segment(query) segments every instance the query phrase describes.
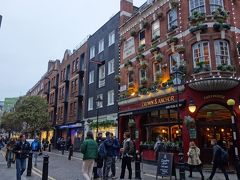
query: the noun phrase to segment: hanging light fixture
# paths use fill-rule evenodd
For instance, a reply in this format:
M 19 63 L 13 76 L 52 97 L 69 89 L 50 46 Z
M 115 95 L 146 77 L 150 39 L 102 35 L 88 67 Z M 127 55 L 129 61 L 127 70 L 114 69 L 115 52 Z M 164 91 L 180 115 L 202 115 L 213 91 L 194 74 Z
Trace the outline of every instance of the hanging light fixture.
M 191 113 L 194 113 L 196 110 L 196 105 L 194 103 L 193 99 L 190 99 L 188 108 Z
M 227 101 L 227 105 L 230 106 L 234 106 L 235 104 L 235 100 L 233 99 L 228 99 Z

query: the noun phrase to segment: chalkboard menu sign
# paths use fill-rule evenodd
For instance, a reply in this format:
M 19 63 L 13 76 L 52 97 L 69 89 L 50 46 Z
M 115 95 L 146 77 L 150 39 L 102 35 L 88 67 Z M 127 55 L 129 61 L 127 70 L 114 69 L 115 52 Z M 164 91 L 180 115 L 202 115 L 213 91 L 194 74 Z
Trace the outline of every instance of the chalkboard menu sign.
M 157 170 L 156 178 L 157 180 L 158 176 L 166 177 L 170 176 L 171 178 L 173 174 L 176 178 L 175 174 L 176 175 L 174 167 L 173 157 L 173 153 L 166 153 L 162 152 L 164 153 L 159 153 L 158 163 Z M 174 173 L 173 171 L 174 169 Z

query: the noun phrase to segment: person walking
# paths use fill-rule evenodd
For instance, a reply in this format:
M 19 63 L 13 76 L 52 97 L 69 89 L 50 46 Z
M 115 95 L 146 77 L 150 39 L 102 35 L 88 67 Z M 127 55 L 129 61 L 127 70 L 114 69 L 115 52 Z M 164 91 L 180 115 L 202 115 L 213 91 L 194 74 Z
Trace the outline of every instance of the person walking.
M 94 171 L 94 178 L 102 178 L 103 176 L 103 170 L 102 172 L 103 164 L 103 158 L 99 156 L 98 155 L 96 162 L 97 160 L 97 167 L 93 169 L 97 169 L 95 170 Z M 100 144 L 104 141 L 104 138 L 102 136 L 102 132 L 99 132 L 97 138 L 96 137 L 96 141 L 98 145 L 99 148 Z
M 87 136 L 84 142 L 82 143 L 81 148 L 81 152 L 83 155 L 83 161 L 82 170 L 83 176 L 85 179 L 86 180 L 91 180 L 92 178 L 93 168 L 95 159 L 97 158 L 98 146 L 96 142 L 93 138 L 93 133 L 90 131 L 88 131 L 87 134 Z
M 192 171 L 194 167 L 196 167 L 200 173 L 202 178 L 202 180 L 204 180 L 204 176 L 202 170 L 202 164 L 200 158 L 199 159 L 200 153 L 200 149 L 196 146 L 194 142 L 192 142 L 194 141 L 190 142 L 189 147 L 188 154 L 187 152 L 188 157 L 189 173 L 190 171 L 189 177 L 192 177 Z
M 13 151 L 16 155 L 16 174 L 17 180 L 21 180 L 21 177 L 24 172 L 26 168 L 26 159 L 28 156 L 29 152 L 31 149 L 29 142 L 26 141 L 26 138 L 24 134 L 21 134 L 18 141 L 16 142 L 14 146 Z
M 222 153 L 224 153 L 224 149 L 217 144 L 217 140 L 215 139 L 214 138 L 211 142 L 211 143 L 213 146 L 213 156 L 212 163 L 213 165 L 210 177 L 206 180 L 212 180 L 215 174 L 217 168 L 221 169 L 221 170 L 224 174 L 226 180 L 229 180 L 229 178 L 224 166 L 225 165 L 223 160 L 222 157 Z
M 124 179 L 125 174 L 125 170 L 127 166 L 129 173 L 129 179 L 132 179 L 132 175 L 131 160 L 133 157 L 134 145 L 131 139 L 130 138 L 130 134 L 129 132 L 125 132 L 124 135 L 123 149 L 122 147 L 120 150 L 121 151 L 123 155 L 121 168 L 121 172 L 120 179 Z
M 2 136 L 0 136 L 0 151 L 2 147 L 3 149 L 4 145 L 4 140 Z
M 103 143 L 104 143 L 104 145 L 106 149 L 106 156 L 104 158 L 103 174 L 103 179 L 106 180 L 108 179 L 109 172 L 111 168 L 112 162 L 112 160 L 114 156 L 113 140 L 110 133 L 111 132 L 106 132 L 106 138 Z
M 7 152 L 6 150 L 6 155 L 7 167 L 10 168 L 11 167 L 11 163 L 15 162 L 14 161 L 14 155 L 13 150 L 15 143 L 15 141 L 12 137 L 7 144 L 6 146 Z
M 111 174 L 112 179 L 117 179 L 116 174 L 116 161 L 119 155 L 119 151 L 120 147 L 119 141 L 116 137 L 115 135 L 114 137 L 112 132 L 111 135 L 111 136 L 113 140 L 113 155 L 111 167 L 112 176 Z
M 37 160 L 39 153 L 42 153 L 41 144 L 41 143 L 38 136 L 36 136 L 34 140 L 31 144 L 31 149 L 33 153 L 34 161 L 34 166 L 37 167 Z

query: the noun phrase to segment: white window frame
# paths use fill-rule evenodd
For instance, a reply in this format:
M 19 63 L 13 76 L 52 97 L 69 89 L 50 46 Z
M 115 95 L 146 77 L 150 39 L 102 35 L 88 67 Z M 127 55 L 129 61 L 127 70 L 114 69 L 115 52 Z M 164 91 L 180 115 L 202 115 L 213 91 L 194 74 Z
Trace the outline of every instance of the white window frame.
M 225 9 L 224 8 L 224 4 L 223 0 L 209 0 L 210 7 L 210 11 L 211 13 L 215 11 L 219 8 Z
M 147 70 L 145 69 L 141 69 L 139 70 L 139 74 L 140 84 L 142 80 L 147 79 Z M 143 78 L 142 74 L 142 71 L 145 71 L 145 76 Z
M 206 61 L 206 57 L 208 56 L 209 61 L 209 65 L 211 68 L 211 58 L 210 54 L 211 54 L 210 50 L 210 46 L 208 41 L 203 41 L 199 42 L 193 45 L 192 48 L 193 58 L 193 62 L 194 68 L 197 67 L 196 59 L 199 58 L 199 62 L 204 62 Z M 204 54 L 205 50 L 204 52 L 204 47 L 207 47 L 203 44 L 207 43 L 208 51 L 208 55 L 207 55 Z M 195 55 L 194 51 L 196 50 L 199 49 L 199 52 L 198 52 L 200 56 L 199 57 L 195 57 Z
M 214 43 L 215 48 L 215 52 L 216 66 L 221 65 L 229 65 L 231 64 L 230 60 L 229 47 L 229 43 L 227 41 L 223 40 L 215 40 Z M 222 63 L 223 59 L 221 58 L 225 57 L 226 59 L 226 63 Z
M 153 40 L 156 36 L 160 36 L 160 24 L 159 20 L 157 20 L 153 22 L 152 25 L 152 38 Z
M 95 56 L 95 46 L 92 46 L 90 49 L 90 59 L 94 58 Z
M 98 70 L 99 73 L 99 77 L 98 75 L 99 79 L 99 88 L 103 87 L 104 85 L 105 87 L 105 64 L 99 67 L 99 72 Z
M 113 59 L 109 61 L 108 62 L 108 75 L 109 75 L 113 73 L 114 73 L 114 59 Z
M 103 106 L 103 94 L 98 94 L 97 97 L 97 99 L 100 99 L 102 101 L 96 101 L 96 105 L 97 107 L 95 108 L 102 108 Z
M 88 100 L 88 111 L 94 110 L 93 109 L 93 97 L 89 97 Z
M 115 30 L 114 30 L 110 33 L 109 34 L 109 46 L 110 46 L 115 43 Z
M 174 53 L 176 54 L 171 54 L 170 57 L 170 73 L 173 73 L 174 71 L 174 67 L 178 68 L 179 67 L 181 62 L 180 55 L 179 53 Z M 174 61 L 177 66 L 173 65 L 173 61 Z
M 178 18 L 177 9 L 175 8 L 173 9 L 171 9 L 168 13 L 168 29 L 169 31 L 172 27 L 173 26 L 178 26 Z M 171 21 L 170 18 L 172 14 L 173 18 Z
M 107 105 L 109 106 L 114 105 L 114 90 L 110 90 L 109 92 L 108 90 L 108 104 Z
M 94 70 L 93 70 L 89 72 L 89 84 L 94 83 Z
M 99 45 L 98 48 L 98 53 L 100 53 L 104 51 L 104 39 L 101 39 L 98 44 Z
M 205 0 L 189 0 L 189 13 L 191 17 L 192 13 L 196 11 L 202 13 L 206 13 L 206 4 Z M 200 2 L 202 2 L 204 3 L 200 5 Z

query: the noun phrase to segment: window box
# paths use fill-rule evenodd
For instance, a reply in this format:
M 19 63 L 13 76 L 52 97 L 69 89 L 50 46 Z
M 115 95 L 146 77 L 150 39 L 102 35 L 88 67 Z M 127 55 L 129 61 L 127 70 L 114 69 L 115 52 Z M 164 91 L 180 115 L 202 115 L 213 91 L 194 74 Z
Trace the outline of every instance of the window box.
M 131 36 L 134 37 L 135 37 L 137 33 L 136 32 L 135 30 L 132 30 L 130 33 Z
M 145 56 L 143 54 L 139 54 L 136 58 L 137 61 L 139 62 L 144 60 Z
M 177 8 L 179 4 L 179 1 L 177 0 L 169 0 L 171 10 L 173 8 Z
M 144 86 L 140 86 L 138 90 L 138 94 L 140 95 L 144 95 L 148 94 L 148 88 Z
M 152 55 L 157 55 L 159 53 L 160 49 L 160 48 L 155 45 L 153 45 L 151 50 L 150 51 Z
M 202 24 L 204 22 L 206 15 L 205 17 L 205 13 L 202 13 L 198 11 L 194 11 L 192 15 L 188 18 L 191 24 L 191 25 L 195 26 L 194 25 Z
M 173 42 L 174 45 L 177 44 L 179 39 L 176 37 L 170 37 L 168 41 L 167 40 L 168 45 L 172 44 Z
M 213 14 L 214 21 L 215 20 L 220 23 L 222 23 L 226 22 L 226 20 L 229 14 L 229 12 L 227 12 L 221 8 L 219 8 L 211 14 Z
M 214 30 L 219 31 L 226 30 L 230 30 L 231 26 L 230 24 L 224 23 L 215 23 L 213 26 Z
M 143 44 L 138 47 L 138 52 L 143 52 L 145 48 L 145 44 Z
M 235 68 L 231 65 L 218 65 L 217 68 L 217 70 L 224 71 L 230 71 L 231 72 L 235 71 Z
M 152 92 L 156 92 L 159 87 L 159 83 L 160 84 L 158 80 L 154 82 L 153 82 L 150 87 L 149 90 Z M 157 79 L 158 79 L 158 78 L 157 77 Z
M 180 54 L 184 54 L 186 48 L 182 45 L 178 45 L 177 47 L 176 45 L 176 51 Z
M 193 72 L 196 73 L 208 71 L 210 71 L 210 65 L 209 64 L 205 64 L 205 62 L 198 62 L 196 67 L 194 68 Z

